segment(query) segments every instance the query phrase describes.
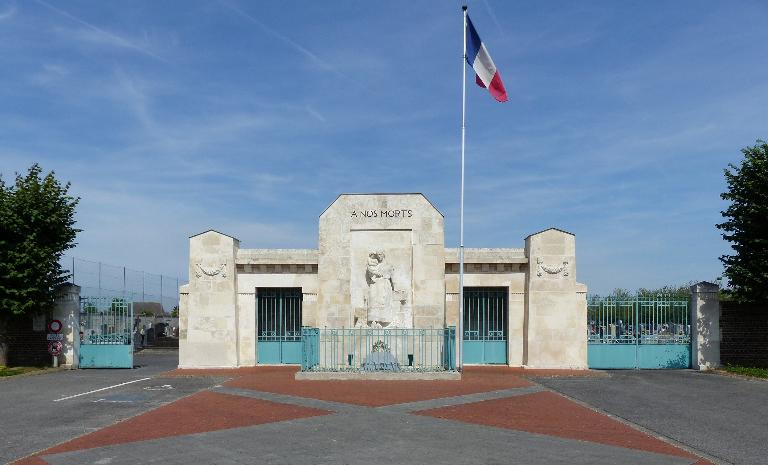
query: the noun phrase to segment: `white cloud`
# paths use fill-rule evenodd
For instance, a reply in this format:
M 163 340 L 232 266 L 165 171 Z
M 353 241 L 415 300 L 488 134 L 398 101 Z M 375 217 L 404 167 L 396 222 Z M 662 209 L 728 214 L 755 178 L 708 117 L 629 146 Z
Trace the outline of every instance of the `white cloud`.
M 95 25 L 64 10 L 54 6 L 42 0 L 34 0 L 39 4 L 85 27 L 85 29 L 75 30 L 71 32 L 71 38 L 80 40 L 96 44 L 129 49 L 136 51 L 155 59 L 164 62 L 168 61 L 148 48 L 146 44 L 126 38 Z
M 259 27 L 264 32 L 276 38 L 300 54 L 304 56 L 312 63 L 322 70 L 330 71 L 338 75 L 351 83 L 357 82 L 351 77 L 344 73 L 337 67 L 308 49 L 308 48 L 285 35 L 270 27 L 252 15 L 237 7 L 229 2 L 221 1 L 221 4 L 243 18 Z
M 71 73 L 67 66 L 53 63 L 43 63 L 40 70 L 30 77 L 30 81 L 36 84 L 45 86 L 58 81 L 66 77 Z

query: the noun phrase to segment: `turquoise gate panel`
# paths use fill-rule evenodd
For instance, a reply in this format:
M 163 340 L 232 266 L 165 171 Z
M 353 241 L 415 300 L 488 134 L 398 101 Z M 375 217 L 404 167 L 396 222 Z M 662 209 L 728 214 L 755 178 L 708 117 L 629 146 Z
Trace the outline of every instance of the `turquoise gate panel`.
M 281 352 L 282 362 L 280 363 L 289 364 L 300 364 L 302 357 L 302 344 L 300 340 L 298 341 L 285 341 L 281 343 L 282 354 Z
M 689 300 L 667 296 L 638 296 L 625 299 L 591 297 L 588 302 L 588 367 L 599 369 L 646 369 L 689 368 L 691 364 L 691 357 L 689 313 Z
M 258 343 L 258 362 L 261 364 L 278 364 L 282 363 L 281 350 L 281 341 L 259 341 Z
M 302 359 L 301 361 L 302 371 L 308 371 L 319 365 L 319 351 L 320 329 L 318 328 L 302 327 Z
M 638 346 L 638 367 L 644 369 L 679 369 L 691 367 L 691 348 L 690 344 L 642 344 Z
M 133 368 L 133 341 L 132 334 L 134 329 L 133 312 L 133 303 L 121 298 L 97 297 L 83 297 L 80 303 L 80 342 L 78 360 L 80 368 Z
M 79 357 L 80 368 L 132 368 L 132 353 L 133 349 L 132 345 L 111 345 L 83 344 L 80 346 Z
M 462 361 L 466 364 L 507 364 L 507 327 L 508 305 L 507 300 L 508 288 L 502 287 L 464 287 L 464 331 L 462 345 Z
M 485 342 L 477 340 L 468 340 L 464 339 L 462 347 L 463 353 L 462 359 L 464 363 L 471 364 L 484 364 L 484 350 Z
M 590 344 L 588 346 L 588 367 L 594 369 L 615 369 L 634 368 L 636 365 L 636 348 L 634 344 Z
M 257 346 L 258 364 L 302 364 L 302 340 L 301 329 L 302 307 L 302 293 L 301 288 L 258 288 L 256 293 L 257 307 Z

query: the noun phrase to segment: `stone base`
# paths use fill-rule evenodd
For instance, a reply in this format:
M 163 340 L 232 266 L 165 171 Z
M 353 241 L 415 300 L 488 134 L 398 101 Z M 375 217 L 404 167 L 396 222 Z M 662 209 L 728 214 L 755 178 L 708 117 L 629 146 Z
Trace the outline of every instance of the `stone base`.
M 452 380 L 457 381 L 461 379 L 461 373 L 453 371 L 437 372 L 332 372 L 323 372 L 321 371 L 305 372 L 300 371 L 295 374 L 295 380 L 441 380 L 439 381 Z

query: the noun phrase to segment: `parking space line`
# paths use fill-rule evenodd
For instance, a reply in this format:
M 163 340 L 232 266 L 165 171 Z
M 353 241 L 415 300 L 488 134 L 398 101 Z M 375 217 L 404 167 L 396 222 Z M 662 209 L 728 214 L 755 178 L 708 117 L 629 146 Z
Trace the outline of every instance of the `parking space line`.
M 150 376 L 146 378 L 138 379 L 118 384 L 98 389 L 90 391 L 69 396 L 54 400 L 52 401 L 57 402 L 74 398 L 94 393 L 114 388 L 138 382 L 147 380 L 152 379 Z

